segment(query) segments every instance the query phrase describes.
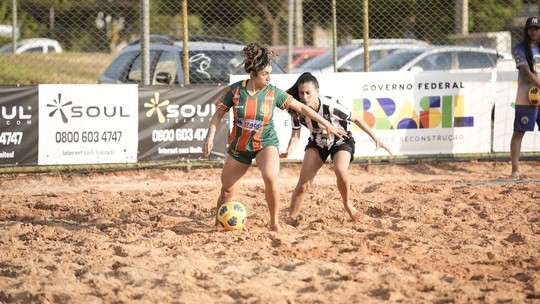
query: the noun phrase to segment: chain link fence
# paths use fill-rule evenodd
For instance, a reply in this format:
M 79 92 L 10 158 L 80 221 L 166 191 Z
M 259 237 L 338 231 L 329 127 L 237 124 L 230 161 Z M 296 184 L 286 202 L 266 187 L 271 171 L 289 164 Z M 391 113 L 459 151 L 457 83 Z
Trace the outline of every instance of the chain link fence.
M 268 44 L 280 50 L 286 60 L 282 61 L 283 68 L 291 68 L 294 57 L 288 60 L 287 55 L 296 55 L 291 47 L 301 50 L 312 49 L 314 54 L 367 37 L 371 39 L 413 39 L 439 45 L 452 44 L 482 46 L 509 52 L 514 44 L 521 40 L 525 18 L 538 13 L 538 2 L 517 0 L 331 0 L 322 1 L 312 0 L 223 1 L 219 0 L 149 0 L 148 33 L 155 35 L 170 35 L 179 38 L 187 32 L 191 36 L 218 36 L 236 40 L 245 44 L 256 41 Z M 2 0 L 0 4 L 0 46 L 4 46 L 0 55 L 0 85 L 51 83 L 95 83 L 113 59 L 116 53 L 130 43 L 140 38 L 142 30 L 142 7 L 145 1 L 135 0 Z M 27 49 L 18 53 L 13 47 L 21 48 L 26 44 Z M 32 45 L 30 38 L 48 38 L 52 40 L 35 40 Z M 51 45 L 56 40 L 60 46 Z

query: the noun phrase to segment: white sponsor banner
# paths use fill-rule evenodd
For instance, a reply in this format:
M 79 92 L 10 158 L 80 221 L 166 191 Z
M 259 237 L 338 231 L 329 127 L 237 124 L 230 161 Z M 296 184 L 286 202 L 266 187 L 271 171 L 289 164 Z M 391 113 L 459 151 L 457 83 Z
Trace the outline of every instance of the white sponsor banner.
M 476 73 L 424 72 L 420 73 L 404 72 L 373 72 L 369 73 L 336 73 L 314 74 L 319 81 L 321 95 L 335 96 L 356 115 L 365 120 L 376 134 L 391 148 L 395 155 L 447 154 L 470 153 L 486 153 L 491 151 L 491 111 L 495 98 L 495 79 L 492 73 Z M 356 143 L 355 157 L 388 155 L 383 149 L 375 151 L 375 145 L 366 133 L 354 125 L 352 130 Z M 280 138 L 280 150 L 285 152 L 291 132 L 289 115 L 284 111 L 277 110 L 274 115 L 277 132 Z M 285 90 L 294 84 L 299 75 L 272 75 L 272 83 Z M 303 127 L 301 142 L 290 158 L 295 159 L 303 159 L 303 148 L 307 142 L 308 130 Z M 231 78 L 232 82 L 246 78 L 239 76 Z
M 510 144 L 513 133 L 513 129 L 515 113 L 515 101 L 517 89 L 517 82 L 518 72 L 516 71 L 500 73 L 499 78 L 496 97 L 493 137 L 493 152 L 510 152 Z M 521 152 L 536 152 L 540 151 L 540 131 L 539 133 L 537 125 L 535 128 L 535 132 L 526 132 L 523 138 L 521 148 Z
M 138 85 L 72 84 L 60 84 L 58 85 L 39 85 L 39 148 L 38 165 L 119 163 L 132 163 L 137 161 L 138 131 Z

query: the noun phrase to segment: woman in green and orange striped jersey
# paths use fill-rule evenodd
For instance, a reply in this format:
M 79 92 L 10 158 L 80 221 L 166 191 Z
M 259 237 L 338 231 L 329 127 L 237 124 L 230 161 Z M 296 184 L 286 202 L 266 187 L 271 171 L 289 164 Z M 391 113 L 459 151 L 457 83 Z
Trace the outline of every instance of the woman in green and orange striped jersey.
M 289 108 L 318 122 L 327 129 L 330 136 L 342 137 L 346 135 L 345 131 L 332 125 L 310 108 L 296 100 L 290 95 L 270 83 L 270 75 L 272 71 L 272 59 L 275 55 L 267 45 L 256 43 L 252 43 L 245 47 L 241 53 L 245 57 L 244 68 L 251 78 L 229 85 L 224 91 L 217 103 L 217 110 L 210 122 L 203 152 L 207 157 L 212 149 L 215 132 L 224 115 L 231 109 L 233 110 L 234 122 L 229 138 L 228 154 L 221 175 L 221 191 L 217 201 L 217 209 L 222 203 L 232 200 L 235 193 L 237 183 L 246 173 L 254 158 L 261 172 L 265 187 L 265 196 L 270 214 L 270 229 L 275 231 L 281 229 L 278 215 L 280 207 L 277 179 L 279 173 L 280 161 L 278 148 L 279 144 L 272 118 L 275 107 L 285 110 Z

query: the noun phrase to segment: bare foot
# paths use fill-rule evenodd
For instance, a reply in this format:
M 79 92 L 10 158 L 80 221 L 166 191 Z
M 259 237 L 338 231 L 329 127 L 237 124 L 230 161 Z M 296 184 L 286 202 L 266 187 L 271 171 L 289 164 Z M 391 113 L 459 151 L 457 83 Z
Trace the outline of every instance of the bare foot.
M 298 216 L 299 215 L 299 211 L 297 210 L 291 209 L 290 213 L 289 211 L 289 216 L 292 218 L 294 218 Z
M 520 175 L 519 171 L 515 171 L 513 172 L 512 172 L 510 177 L 512 177 L 510 178 L 514 180 L 518 180 L 520 179 Z
M 349 215 L 352 221 L 353 221 L 357 220 L 360 214 L 360 213 L 355 207 L 350 204 L 346 204 L 348 205 L 345 205 L 345 209 Z
M 292 202 L 291 200 L 291 204 L 289 208 L 289 216 L 294 217 L 298 216 L 299 215 L 302 203 L 302 201 L 297 201 L 293 200 Z
M 290 216 L 286 218 L 285 219 L 286 223 L 291 226 L 296 227 L 298 227 L 299 226 L 301 221 L 303 220 L 303 216 L 301 215 L 297 215 L 299 216 Z
M 280 224 L 278 223 L 274 223 L 270 224 L 270 230 L 273 231 L 282 231 L 282 228 Z

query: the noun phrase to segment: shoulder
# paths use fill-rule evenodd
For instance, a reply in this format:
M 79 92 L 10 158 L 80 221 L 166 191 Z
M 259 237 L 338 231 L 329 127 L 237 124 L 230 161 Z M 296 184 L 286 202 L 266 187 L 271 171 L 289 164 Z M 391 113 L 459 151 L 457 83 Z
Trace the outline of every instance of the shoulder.
M 274 85 L 272 84 L 268 84 L 267 87 L 268 90 L 277 91 L 284 91 Z
M 246 89 L 247 83 L 247 78 L 246 80 L 242 80 L 231 84 L 225 87 L 223 91 L 225 95 L 226 93 L 234 95 L 238 93 L 241 89 Z
M 340 118 L 341 119 L 346 120 L 350 118 L 352 114 L 352 113 L 349 108 L 344 105 L 336 98 L 328 96 L 319 96 L 319 99 L 322 105 L 328 107 L 334 115 Z
M 220 100 L 225 100 L 229 99 L 229 100 L 233 98 L 233 96 L 237 94 L 241 88 L 245 87 L 245 84 L 246 80 L 242 80 L 244 81 L 239 81 L 235 83 L 230 84 L 223 88 L 220 98 Z
M 321 104 L 332 106 L 338 103 L 338 101 L 337 99 L 330 96 L 319 95 L 319 100 Z
M 284 91 L 284 90 L 272 84 L 270 84 L 267 86 L 267 90 L 270 91 L 274 92 L 275 96 L 276 95 L 288 96 L 289 94 Z
M 340 99 L 330 96 L 319 95 L 319 99 L 321 103 L 322 104 L 338 108 L 345 108 L 345 106 L 338 100 Z
M 525 45 L 523 41 L 515 45 L 514 50 L 514 52 L 523 52 L 525 49 Z
M 238 81 L 229 85 L 229 86 L 231 90 L 234 89 L 244 87 L 246 87 L 248 79 L 247 81 L 247 79 L 243 79 L 245 80 Z

